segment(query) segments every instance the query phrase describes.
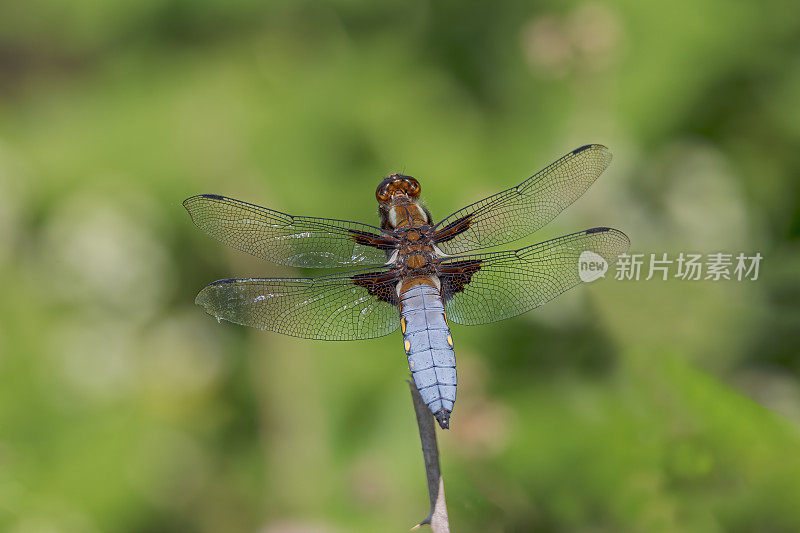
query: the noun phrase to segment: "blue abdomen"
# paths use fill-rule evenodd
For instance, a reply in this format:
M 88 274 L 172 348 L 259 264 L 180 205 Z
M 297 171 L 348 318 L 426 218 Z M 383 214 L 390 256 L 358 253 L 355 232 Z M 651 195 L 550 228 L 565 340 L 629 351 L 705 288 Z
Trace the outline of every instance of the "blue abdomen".
M 429 285 L 415 285 L 403 293 L 400 298 L 401 322 L 405 348 L 412 376 L 422 398 L 443 429 L 447 429 L 456 397 L 456 364 L 451 334 L 444 315 L 444 308 L 438 289 Z

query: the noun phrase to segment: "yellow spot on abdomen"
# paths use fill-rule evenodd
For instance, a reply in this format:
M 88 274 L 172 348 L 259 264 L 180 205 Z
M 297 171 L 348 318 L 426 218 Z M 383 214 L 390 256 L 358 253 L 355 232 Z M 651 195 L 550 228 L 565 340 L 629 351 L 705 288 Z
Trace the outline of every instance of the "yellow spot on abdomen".
M 408 352 L 410 351 L 410 342 L 406 339 L 404 342 L 405 351 Z
M 452 338 L 450 334 L 448 334 L 446 340 L 450 347 L 453 347 L 453 342 Z
M 404 317 L 402 317 L 401 320 L 401 330 L 403 334 L 405 333 L 406 329 L 406 321 Z

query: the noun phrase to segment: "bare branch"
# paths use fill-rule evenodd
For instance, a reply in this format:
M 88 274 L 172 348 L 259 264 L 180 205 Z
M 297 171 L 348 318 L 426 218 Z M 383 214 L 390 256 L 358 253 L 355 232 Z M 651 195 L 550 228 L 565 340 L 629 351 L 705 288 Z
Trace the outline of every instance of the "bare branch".
M 426 471 L 430 502 L 430 512 L 427 518 L 415 526 L 412 530 L 420 527 L 424 524 L 429 524 L 434 533 L 450 533 L 449 524 L 446 505 L 443 480 L 440 469 L 438 446 L 436 436 L 435 420 L 422 399 L 416 387 L 412 381 L 408 381 L 410 388 L 418 425 Z

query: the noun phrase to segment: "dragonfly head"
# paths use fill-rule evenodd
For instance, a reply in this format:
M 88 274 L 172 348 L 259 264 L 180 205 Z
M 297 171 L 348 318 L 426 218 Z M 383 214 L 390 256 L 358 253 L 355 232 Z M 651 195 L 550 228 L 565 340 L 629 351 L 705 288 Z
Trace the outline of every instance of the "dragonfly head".
M 376 191 L 376 197 L 379 203 L 383 204 L 391 201 L 395 195 L 405 195 L 412 200 L 419 198 L 421 191 L 421 187 L 418 181 L 413 177 L 395 173 L 388 176 L 381 181 Z

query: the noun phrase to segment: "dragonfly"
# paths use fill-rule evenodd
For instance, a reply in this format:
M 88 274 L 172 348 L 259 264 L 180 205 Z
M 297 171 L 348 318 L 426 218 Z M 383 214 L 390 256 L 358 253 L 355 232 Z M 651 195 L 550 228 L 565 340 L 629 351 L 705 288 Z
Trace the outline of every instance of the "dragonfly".
M 400 329 L 411 375 L 420 395 L 442 429 L 448 429 L 456 397 L 457 379 L 455 353 L 450 323 L 472 326 L 490 323 L 519 315 L 546 303 L 581 282 L 578 263 L 582 253 L 592 252 L 610 264 L 631 245 L 627 236 L 615 228 L 595 227 L 511 251 L 473 252 L 519 240 L 544 226 L 584 193 L 611 162 L 609 149 L 596 143 L 577 148 L 519 184 L 469 205 L 436 222 L 421 200 L 421 185 L 417 179 L 403 174 L 389 174 L 376 189 L 380 226 L 344 220 L 295 216 L 220 195 L 206 193 L 188 198 L 183 203 L 195 225 L 212 237 L 236 249 L 278 264 L 304 268 L 335 268 L 347 270 L 312 277 L 219 279 L 202 288 L 195 302 L 217 319 L 301 338 L 335 341 L 348 341 L 381 337 Z

